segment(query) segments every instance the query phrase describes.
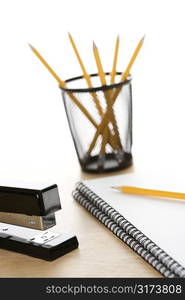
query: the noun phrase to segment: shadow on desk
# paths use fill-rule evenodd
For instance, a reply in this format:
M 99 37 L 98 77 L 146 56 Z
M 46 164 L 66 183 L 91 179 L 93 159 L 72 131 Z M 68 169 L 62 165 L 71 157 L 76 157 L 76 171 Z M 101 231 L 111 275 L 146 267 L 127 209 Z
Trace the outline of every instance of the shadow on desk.
M 133 164 L 132 166 L 131 166 L 126 169 L 119 171 L 112 172 L 108 173 L 97 174 L 91 173 L 93 174 L 89 173 L 86 173 L 82 171 L 81 170 L 80 178 L 81 180 L 85 180 L 99 178 L 119 175 L 125 174 L 132 173 L 135 171 L 134 166 Z

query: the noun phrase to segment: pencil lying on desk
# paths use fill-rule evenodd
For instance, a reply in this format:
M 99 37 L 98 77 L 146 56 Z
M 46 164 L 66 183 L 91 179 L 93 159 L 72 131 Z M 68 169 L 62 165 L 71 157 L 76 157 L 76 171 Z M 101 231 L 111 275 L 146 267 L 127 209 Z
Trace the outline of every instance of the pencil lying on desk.
M 169 198 L 180 199 L 185 200 L 185 193 L 174 192 L 166 191 L 157 190 L 142 188 L 130 186 L 121 186 L 115 187 L 117 186 L 113 187 L 111 188 L 113 188 L 120 191 L 120 192 L 128 194 L 132 194 L 145 196 L 160 197 L 165 198 Z

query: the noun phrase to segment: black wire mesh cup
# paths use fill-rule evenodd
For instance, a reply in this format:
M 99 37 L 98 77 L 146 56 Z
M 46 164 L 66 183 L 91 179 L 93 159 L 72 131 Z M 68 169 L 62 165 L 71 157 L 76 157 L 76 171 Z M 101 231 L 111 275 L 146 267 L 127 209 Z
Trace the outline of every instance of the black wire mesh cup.
M 121 73 L 116 73 L 116 82 L 120 83 L 98 87 L 100 81 L 97 74 L 90 74 L 93 88 L 84 88 L 86 85 L 85 79 L 81 76 L 66 80 L 67 88 L 62 88 L 62 97 L 71 133 L 78 158 L 83 171 L 91 173 L 104 173 L 124 169 L 128 167 L 132 164 L 132 156 L 131 152 L 132 142 L 132 98 L 131 77 L 128 77 L 126 81 L 120 82 L 120 77 Z M 106 72 L 106 78 L 107 82 L 110 82 L 110 74 Z

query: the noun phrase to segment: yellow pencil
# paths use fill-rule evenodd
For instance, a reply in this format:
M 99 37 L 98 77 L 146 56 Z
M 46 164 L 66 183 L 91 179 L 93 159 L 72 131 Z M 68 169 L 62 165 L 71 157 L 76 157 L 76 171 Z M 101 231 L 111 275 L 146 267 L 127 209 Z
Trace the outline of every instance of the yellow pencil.
M 123 73 L 120 81 L 125 81 L 129 74 L 132 66 L 142 46 L 143 45 L 145 36 L 143 36 L 141 40 L 139 42 L 130 60 L 124 73 Z
M 127 66 L 126 70 L 122 74 L 120 82 L 124 82 L 128 76 L 130 72 L 132 66 L 142 46 L 144 41 L 144 36 L 139 42 Z M 103 131 L 109 119 L 109 115 L 110 113 L 108 109 L 105 114 L 103 119 L 98 127 L 98 128 L 90 145 L 88 151 L 90 154 L 95 145 L 98 137 Z M 113 95 L 110 100 L 111 104 L 112 107 L 114 103 L 115 102 L 118 95 L 121 89 L 122 88 L 118 88 Z
M 93 43 L 93 51 L 97 67 L 98 71 L 98 72 L 102 86 L 105 86 L 107 84 L 106 81 L 105 74 L 103 70 L 103 68 L 100 57 L 98 49 L 94 41 Z
M 110 104 L 110 99 L 111 95 L 110 91 L 105 91 L 104 94 L 106 101 L 107 106 L 107 110 L 110 110 L 110 118 L 107 123 L 107 127 L 108 126 L 108 122 L 111 121 L 114 129 L 116 140 L 117 140 L 118 148 L 122 148 L 119 132 L 114 113 L 113 108 Z M 103 68 L 100 57 L 98 49 L 94 42 L 93 43 L 93 51 L 99 75 L 102 86 L 108 85 L 107 84 L 105 74 Z
M 83 75 L 87 82 L 88 87 L 92 88 L 93 87 L 92 84 L 90 77 L 86 70 L 83 62 L 81 58 L 75 43 L 73 38 L 71 34 L 69 32 L 68 34 L 69 38 L 74 51 L 77 58 L 81 67 L 83 74 Z
M 68 34 L 69 38 L 74 51 L 79 63 L 83 73 L 83 75 L 86 81 L 89 88 L 93 88 L 92 81 L 91 83 L 91 78 L 87 72 L 83 62 L 81 58 L 75 43 L 73 38 L 71 34 L 69 32 Z M 91 92 L 92 98 L 93 100 L 100 116 L 102 117 L 104 113 L 99 101 L 99 100 L 95 92 L 93 92 L 92 94 Z M 110 140 L 111 144 L 113 146 L 113 150 L 116 146 L 116 145 L 113 139 L 113 137 L 111 133 L 108 128 L 108 133 L 106 135 L 108 140 Z
M 29 45 L 31 49 L 34 53 L 45 66 L 48 70 L 58 82 L 61 87 L 65 87 L 65 82 L 62 80 L 60 78 L 56 73 L 50 66 L 46 61 L 41 55 L 36 48 L 34 48 L 30 43 Z
M 42 56 L 35 47 L 33 47 L 30 43 L 29 45 L 31 49 L 34 53 L 53 76 L 57 81 L 62 88 L 66 87 L 66 85 L 65 83 L 56 73 Z M 98 126 L 98 125 L 94 119 L 87 110 L 78 100 L 72 93 L 68 92 L 67 92 L 72 101 L 75 103 L 82 112 L 94 126 L 97 130 Z M 112 145 L 110 140 L 111 147 L 112 146 L 113 148 L 113 143 Z
M 113 188 L 120 191 L 120 192 L 128 194 L 132 194 L 146 196 L 156 197 L 169 198 L 180 199 L 185 200 L 185 193 L 174 192 L 166 191 L 157 190 L 151 189 L 142 188 L 130 186 L 121 186 L 115 187 L 117 186 L 113 187 L 111 188 Z
M 117 65 L 118 53 L 119 47 L 119 43 L 120 39 L 119 41 L 119 35 L 116 40 L 115 50 L 113 64 L 112 70 L 110 76 L 111 76 L 110 79 L 110 84 L 113 84 L 115 81 L 116 69 Z
M 65 88 L 66 86 L 65 82 L 61 79 L 51 67 L 41 55 L 36 48 L 29 44 L 30 47 L 34 53 L 44 65 L 57 81 L 61 87 Z M 91 122 L 95 127 L 98 127 L 97 123 L 95 121 L 89 113 L 85 108 L 78 100 L 73 94 L 68 92 L 68 94 L 72 100 L 86 116 Z

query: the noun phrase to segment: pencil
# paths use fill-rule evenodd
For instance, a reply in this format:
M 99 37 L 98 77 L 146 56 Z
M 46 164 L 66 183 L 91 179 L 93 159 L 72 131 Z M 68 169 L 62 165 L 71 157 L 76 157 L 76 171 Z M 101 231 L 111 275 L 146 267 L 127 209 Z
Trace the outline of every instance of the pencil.
M 142 46 L 144 41 L 144 36 L 139 42 L 127 66 L 126 70 L 122 74 L 120 82 L 124 82 L 128 76 L 136 58 Z M 98 137 L 102 132 L 107 124 L 109 117 L 109 111 L 108 109 L 104 115 L 103 119 L 98 127 L 98 128 L 90 145 L 88 151 L 90 154 L 95 145 Z M 110 100 L 112 106 L 116 100 L 117 97 L 121 89 L 121 87 L 117 89 L 113 95 Z
M 110 76 L 111 76 L 110 79 L 110 84 L 113 84 L 115 81 L 116 70 L 117 64 L 118 55 L 119 45 L 120 40 L 119 39 L 119 35 L 116 40 L 115 50 L 112 69 Z
M 122 148 L 119 132 L 116 120 L 114 113 L 113 108 L 110 104 L 110 99 L 111 95 L 110 91 L 104 91 L 104 94 L 107 106 L 107 110 L 109 110 L 110 114 L 110 120 L 107 120 L 112 122 L 113 127 L 116 139 L 118 145 L 117 149 Z M 108 85 L 107 84 L 105 74 L 103 70 L 103 68 L 100 57 L 98 49 L 95 43 L 93 41 L 93 51 L 99 75 L 102 86 Z M 108 127 L 108 123 L 107 121 L 107 125 Z
M 93 51 L 95 58 L 98 70 L 98 73 L 101 80 L 101 84 L 104 85 L 106 85 L 105 77 L 104 74 L 100 59 L 98 54 L 98 50 L 94 42 L 93 43 Z M 102 137 L 102 143 L 100 152 L 103 154 L 104 152 L 105 154 L 105 148 L 107 141 L 108 134 L 107 133 L 108 129 L 108 125 L 107 123 L 107 127 L 105 127 Z M 117 143 L 116 146 L 117 148 Z M 104 94 L 105 96 L 105 93 Z M 106 102 L 107 104 L 107 101 Z M 108 105 L 107 106 L 108 108 Z
M 53 76 L 57 81 L 61 87 L 65 88 L 66 87 L 66 83 L 61 79 L 51 67 L 41 55 L 36 48 L 34 48 L 30 43 L 29 45 L 31 49 L 34 53 L 48 70 Z M 98 126 L 97 124 L 92 117 L 86 109 L 78 100 L 72 93 L 68 92 L 67 92 L 69 96 L 72 100 L 79 108 L 85 115 L 95 127 L 99 127 Z
M 56 73 L 42 56 L 35 47 L 33 47 L 30 43 L 29 45 L 31 49 L 34 53 L 39 59 L 42 63 L 48 70 L 57 81 L 62 88 L 66 87 L 66 85 L 65 83 Z M 67 92 L 67 93 L 71 99 L 78 107 L 81 111 L 94 126 L 97 130 L 98 126 L 98 125 L 94 119 L 87 110 L 78 100 L 71 92 Z M 111 146 L 113 147 L 112 144 Z
M 125 81 L 128 76 L 130 72 L 130 70 L 133 64 L 134 63 L 137 56 L 144 42 L 145 36 L 143 36 L 141 40 L 139 42 L 132 56 L 126 69 L 124 73 L 122 74 L 121 81 Z
M 65 82 L 62 80 L 60 78 L 56 73 L 50 66 L 46 61 L 41 55 L 36 48 L 34 48 L 30 43 L 29 45 L 31 49 L 34 53 L 45 66 L 48 70 L 58 82 L 61 87 L 65 87 Z
M 145 196 L 158 197 L 167 198 L 180 199 L 185 200 L 185 193 L 174 192 L 166 191 L 157 190 L 151 189 L 142 188 L 130 186 L 121 186 L 115 187 L 117 186 L 113 187 L 111 188 L 113 188 L 120 191 L 120 192 L 128 194 L 132 194 Z
M 87 72 L 83 62 L 80 55 L 73 38 L 71 34 L 69 32 L 68 34 L 69 38 L 74 51 L 79 63 L 83 73 L 83 75 L 86 81 L 89 88 L 93 88 L 93 87 L 90 76 L 89 75 Z M 100 116 L 102 117 L 103 115 L 103 110 L 101 106 L 98 98 L 95 92 L 92 92 L 91 95 Z M 106 134 L 108 141 L 109 139 L 114 150 L 115 146 L 115 144 L 111 133 L 108 128 L 108 133 Z
M 90 76 L 89 75 L 86 70 L 83 62 L 81 58 L 75 43 L 73 38 L 72 37 L 72 36 L 69 32 L 68 34 L 69 38 L 72 46 L 77 58 L 83 73 L 83 75 L 86 81 L 89 88 L 91 88 L 93 87 Z M 98 111 L 101 117 L 103 115 L 103 111 L 98 99 L 95 93 L 91 93 L 96 106 Z

